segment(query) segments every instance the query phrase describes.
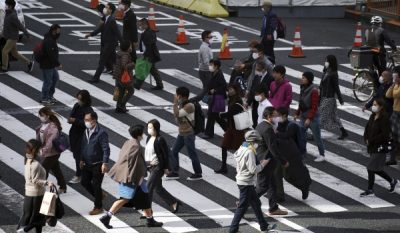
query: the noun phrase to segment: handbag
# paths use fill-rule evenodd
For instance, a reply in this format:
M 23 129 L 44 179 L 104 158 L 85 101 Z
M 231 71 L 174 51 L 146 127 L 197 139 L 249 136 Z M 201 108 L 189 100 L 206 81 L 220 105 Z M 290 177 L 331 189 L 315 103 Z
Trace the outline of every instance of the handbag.
M 152 67 L 152 63 L 151 63 L 146 59 L 142 58 L 138 58 L 136 61 L 135 70 L 135 75 L 137 80 L 139 80 L 143 81 L 147 78 L 150 73 L 150 71 Z
M 56 210 L 56 204 L 57 194 L 53 192 L 49 191 L 46 191 L 42 200 L 42 201 L 39 213 L 44 215 L 47 216 L 55 216 Z
M 59 134 L 52 142 L 52 144 L 54 148 L 57 152 L 61 153 L 70 148 L 69 138 L 68 135 L 63 132 L 59 132 Z
M 394 144 L 393 139 L 388 139 L 390 140 L 386 143 L 382 144 L 377 147 L 377 151 L 375 152 L 380 153 L 388 153 L 394 150 Z
M 236 130 L 244 130 L 252 127 L 253 123 L 251 113 L 249 110 L 247 110 L 241 105 L 237 103 L 239 105 L 243 108 L 243 112 L 237 114 L 233 116 Z
M 113 101 L 118 101 L 119 95 L 119 88 L 117 87 L 115 87 L 113 93 Z
M 121 79 L 121 83 L 124 84 L 129 84 L 127 83 L 131 82 L 131 78 L 128 71 L 127 70 L 126 68 L 122 74 Z

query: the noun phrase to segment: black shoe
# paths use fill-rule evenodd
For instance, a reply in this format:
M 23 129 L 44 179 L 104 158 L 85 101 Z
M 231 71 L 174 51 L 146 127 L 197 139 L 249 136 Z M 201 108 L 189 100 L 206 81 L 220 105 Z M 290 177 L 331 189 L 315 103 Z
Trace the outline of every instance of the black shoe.
M 0 74 L 5 74 L 9 71 L 6 69 L 7 70 L 4 69 L 0 69 Z
M 361 197 L 373 196 L 374 194 L 373 190 L 367 189 L 369 190 L 367 190 L 360 194 L 360 198 Z
M 205 134 L 200 137 L 203 139 L 211 139 L 214 137 L 206 134 Z
M 397 165 L 397 161 L 395 159 L 394 161 L 390 161 L 386 162 L 386 165 L 389 166 L 393 165 Z
M 305 200 L 308 198 L 309 194 L 309 189 L 305 189 L 307 190 L 302 190 L 302 199 Z
M 191 176 L 187 178 L 187 180 L 192 181 L 199 180 L 203 179 L 201 174 L 192 174 Z
M 341 135 L 342 136 L 338 137 L 338 140 L 344 140 L 347 136 L 348 138 L 348 134 L 346 130 L 342 127 L 341 129 L 340 127 Z
M 277 202 L 280 203 L 284 203 L 285 202 L 285 198 L 283 197 L 279 198 L 277 198 Z
M 115 111 L 115 113 L 126 113 L 129 111 L 126 109 L 120 108 L 116 108 Z
M 397 179 L 393 179 L 392 183 L 391 181 L 389 192 L 392 193 L 395 191 L 395 188 L 398 182 L 398 180 Z
M 111 217 L 107 214 L 103 215 L 100 219 L 100 220 L 104 225 L 107 229 L 112 229 L 113 227 L 109 224 L 111 219 Z
M 151 90 L 162 90 L 165 88 L 162 86 L 154 86 L 156 87 L 152 87 Z
M 147 222 L 146 226 L 149 227 L 161 227 L 163 224 L 164 223 L 155 221 L 153 217 L 151 218 L 147 218 Z
M 94 78 L 87 81 L 90 83 L 99 83 L 99 79 L 97 79 Z
M 182 203 L 179 201 L 176 202 L 176 206 L 174 209 L 172 204 L 172 213 L 177 213 L 179 211 L 179 207 L 180 207 Z
M 27 66 L 28 66 L 28 71 L 27 72 L 29 73 L 33 71 L 34 63 L 33 59 Z
M 218 170 L 214 170 L 215 173 L 220 174 L 225 174 L 229 171 L 227 171 L 227 167 L 222 165 Z
M 166 176 L 167 179 L 174 180 L 180 179 L 179 174 L 177 173 L 172 172 L 167 175 Z

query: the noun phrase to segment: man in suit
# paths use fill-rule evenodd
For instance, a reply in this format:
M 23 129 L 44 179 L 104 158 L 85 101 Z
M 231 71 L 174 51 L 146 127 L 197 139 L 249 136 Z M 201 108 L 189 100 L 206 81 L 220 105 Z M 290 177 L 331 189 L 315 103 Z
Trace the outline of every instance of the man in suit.
M 153 90 L 161 90 L 164 88 L 160 74 L 155 65 L 155 63 L 156 63 L 162 60 L 161 59 L 159 51 L 156 44 L 157 40 L 157 37 L 155 32 L 151 29 L 150 29 L 148 21 L 145 17 L 139 21 L 139 27 L 143 32 L 140 37 L 139 48 L 142 53 L 143 51 L 143 54 L 144 58 L 149 60 L 152 64 L 151 68 L 150 73 L 154 78 L 156 82 L 156 86 L 151 89 Z
M 288 167 L 289 163 L 283 158 L 279 150 L 277 142 L 277 136 L 275 132 L 277 128 L 279 121 L 278 114 L 274 107 L 267 107 L 264 111 L 263 115 L 264 119 L 256 128 L 262 138 L 262 140 L 259 145 L 257 149 L 257 157 L 258 161 L 267 160 L 269 159 L 270 161 L 257 176 L 257 183 L 256 192 L 259 197 L 263 195 L 268 192 L 267 196 L 269 200 L 269 215 L 287 215 L 288 212 L 280 209 L 277 202 L 276 183 L 274 175 L 274 171 L 279 161 L 283 166 Z
M 138 46 L 138 40 L 137 21 L 136 16 L 132 9 L 131 8 L 131 0 L 121 0 L 120 2 L 119 9 L 124 10 L 123 27 L 122 36 L 125 41 L 129 41 L 131 45 L 132 50 L 131 53 L 131 57 L 133 62 L 136 62 L 137 55 L 136 54 L 136 50 Z
M 103 46 L 101 47 L 99 63 L 95 74 L 92 79 L 87 81 L 91 83 L 95 83 L 99 82 L 100 76 L 103 71 L 108 59 L 111 59 L 112 63 L 115 64 L 116 54 L 116 48 L 118 44 L 118 41 L 121 42 L 122 38 L 121 34 L 117 26 L 117 24 L 113 15 L 116 9 L 115 5 L 111 3 L 108 3 L 103 10 L 103 13 L 105 17 L 105 22 L 92 32 L 86 35 L 86 38 L 97 35 L 97 34 L 101 33 L 101 39 Z

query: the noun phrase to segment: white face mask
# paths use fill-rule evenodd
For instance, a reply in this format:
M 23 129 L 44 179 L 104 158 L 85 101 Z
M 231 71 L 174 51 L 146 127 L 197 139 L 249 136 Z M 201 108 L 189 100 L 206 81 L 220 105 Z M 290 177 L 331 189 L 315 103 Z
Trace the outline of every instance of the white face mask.
M 325 62 L 324 64 L 325 68 L 328 68 L 329 66 L 329 62 Z
M 48 121 L 48 117 L 46 116 L 39 116 L 39 118 L 42 123 L 46 123 Z
M 259 147 L 258 143 L 253 143 L 252 145 L 254 149 L 257 149 Z
M 108 11 L 105 7 L 103 10 L 103 13 L 106 17 L 108 15 Z
M 215 70 L 214 66 L 210 65 L 209 66 L 209 70 L 210 72 L 214 72 Z
M 379 78 L 379 83 L 382 84 L 384 83 L 384 79 L 381 75 Z
M 253 59 L 258 59 L 259 58 L 259 54 L 255 52 L 252 54 Z
M 260 95 L 257 95 L 254 97 L 255 101 L 260 102 L 262 98 Z
M 125 10 L 125 6 L 123 4 L 119 4 L 118 7 L 119 10 Z
M 154 129 L 150 128 L 148 129 L 148 133 L 150 136 L 154 136 Z
M 255 75 L 258 76 L 262 76 L 263 74 L 263 72 L 259 71 L 255 71 Z
M 92 126 L 91 122 L 86 122 L 85 120 L 85 126 L 87 129 L 91 129 L 92 127 Z
M 379 112 L 379 107 L 377 106 L 372 106 L 371 108 L 372 112 L 376 113 Z
M 274 117 L 273 120 L 272 120 L 275 125 L 276 125 L 280 122 L 282 121 L 282 117 L 278 116 L 280 117 Z

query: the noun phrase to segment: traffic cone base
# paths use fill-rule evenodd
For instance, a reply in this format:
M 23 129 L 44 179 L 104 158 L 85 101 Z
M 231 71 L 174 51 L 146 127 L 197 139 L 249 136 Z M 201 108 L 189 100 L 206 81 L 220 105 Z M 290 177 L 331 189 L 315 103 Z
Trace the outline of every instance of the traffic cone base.
M 96 9 L 99 4 L 99 0 L 91 0 L 90 3 L 90 8 L 92 9 Z
M 292 50 L 290 54 L 288 56 L 292 58 L 304 58 L 305 56 L 303 52 L 302 47 L 300 31 L 300 27 L 296 27 Z
M 177 36 L 175 44 L 180 45 L 186 45 L 190 44 L 188 43 L 184 27 L 184 19 L 182 15 L 179 18 L 179 24 L 177 32 Z

